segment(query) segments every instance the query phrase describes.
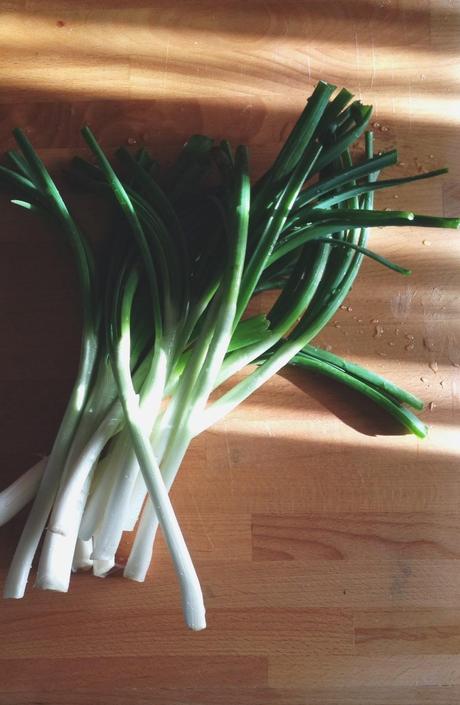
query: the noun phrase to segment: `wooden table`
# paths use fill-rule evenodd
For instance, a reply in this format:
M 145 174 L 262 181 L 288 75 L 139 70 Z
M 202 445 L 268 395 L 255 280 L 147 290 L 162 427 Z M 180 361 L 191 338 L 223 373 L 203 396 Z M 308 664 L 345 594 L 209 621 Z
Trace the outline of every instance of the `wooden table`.
M 208 630 L 189 634 L 182 623 L 175 579 L 163 545 L 159 545 L 148 581 L 142 586 L 115 577 L 101 581 L 84 574 L 74 578 L 69 595 L 29 591 L 25 600 L 0 604 L 0 704 L 7 705 L 444 705 L 460 703 L 460 489 L 459 444 L 460 379 L 459 234 L 413 230 L 374 232 L 372 247 L 414 270 L 409 280 L 367 262 L 346 304 L 318 342 L 389 377 L 418 394 L 431 406 L 421 415 L 431 428 L 425 442 L 403 434 L 371 406 L 326 380 L 290 373 L 276 377 L 225 421 L 195 441 L 172 495 L 201 578 L 208 608 Z M 394 176 L 444 165 L 452 169 L 447 177 L 401 189 L 398 200 L 388 191 L 377 200 L 380 206 L 458 215 L 460 210 L 459 87 L 460 2 L 445 0 L 165 1 L 1 0 L 0 144 L 3 150 L 12 146 L 11 127 L 22 125 L 49 165 L 58 166 L 83 146 L 78 129 L 88 121 L 107 149 L 123 142 L 146 144 L 163 159 L 171 159 L 189 133 L 200 132 L 250 144 L 255 173 L 273 157 L 319 77 L 349 88 L 373 105 L 377 148 L 398 147 L 401 159 Z M 1 208 L 0 249 L 0 409 L 2 488 L 50 448 L 75 369 L 78 334 L 77 302 L 71 264 L 52 236 L 4 201 Z M 0 531 L 3 575 L 24 521 L 24 515 Z

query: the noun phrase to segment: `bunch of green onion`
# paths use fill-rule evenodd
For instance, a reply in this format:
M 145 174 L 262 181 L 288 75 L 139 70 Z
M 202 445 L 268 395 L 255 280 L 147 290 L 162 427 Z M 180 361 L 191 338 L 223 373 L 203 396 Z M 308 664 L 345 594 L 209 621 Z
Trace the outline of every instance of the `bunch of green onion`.
M 53 222 L 71 247 L 78 274 L 82 306 L 81 356 L 74 386 L 50 455 L 0 494 L 0 524 L 6 522 L 29 501 L 33 502 L 6 579 L 5 597 L 23 597 L 36 551 L 45 531 L 36 577 L 37 587 L 67 592 L 72 571 L 90 567 L 98 577 L 111 571 L 123 532 L 137 530 L 123 574 L 130 579 L 143 582 L 150 564 L 158 525 L 162 529 L 178 576 L 186 624 L 194 630 L 205 628 L 205 610 L 199 581 L 168 494 L 192 439 L 226 415 L 287 363 L 331 377 L 371 398 L 417 437 L 425 437 L 426 427 L 410 409 L 422 409 L 422 401 L 378 375 L 311 344 L 334 315 L 351 289 L 365 255 L 405 276 L 410 272 L 366 248 L 370 226 L 419 226 L 457 228 L 460 220 L 416 215 L 411 212 L 373 210 L 374 191 L 446 173 L 443 169 L 415 176 L 377 181 L 381 170 L 398 162 L 395 149 L 374 156 L 372 134 L 366 131 L 372 108 L 354 100 L 349 92 L 320 81 L 272 166 L 251 186 L 247 148 L 196 135 L 189 138 L 172 169 L 163 171 L 144 148 L 134 155 L 121 147 L 116 171 L 87 126 L 82 132 L 95 160 L 74 159 L 70 173 L 80 186 L 93 189 L 112 204 L 112 218 L 103 258 L 96 258 L 88 240 L 23 131 L 14 132 L 19 149 L 8 152 L 9 165 L 0 167 L 0 178 L 14 194 L 13 203 Z M 248 304 L 257 293 L 269 290 L 275 292 L 264 315 L 247 315 Z M 351 155 L 351 146 L 364 135 L 366 152 L 357 160 Z M 252 364 L 243 378 L 233 376 Z

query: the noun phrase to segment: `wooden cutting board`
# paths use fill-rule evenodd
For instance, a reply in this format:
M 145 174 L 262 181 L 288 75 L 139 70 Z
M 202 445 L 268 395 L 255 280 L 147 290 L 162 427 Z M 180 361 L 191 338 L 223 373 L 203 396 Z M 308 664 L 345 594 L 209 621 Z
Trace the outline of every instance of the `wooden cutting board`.
M 414 271 L 409 280 L 367 262 L 347 302 L 318 342 L 389 377 L 425 399 L 429 437 L 424 442 L 403 434 L 374 408 L 342 388 L 318 378 L 289 373 L 276 377 L 227 419 L 194 442 L 173 492 L 173 499 L 202 582 L 208 610 L 208 630 L 188 634 L 181 620 L 176 582 L 163 544 L 159 544 L 148 580 L 141 586 L 115 576 L 104 580 L 78 574 L 67 595 L 29 591 L 25 600 L 0 603 L 0 705 L 393 705 L 456 705 L 460 700 L 460 390 L 459 234 L 412 229 L 374 232 L 371 246 Z M 255 174 L 276 154 L 318 78 L 349 87 L 365 102 L 373 104 L 377 150 L 397 146 L 401 160 L 391 173 L 398 176 L 447 165 L 451 173 L 438 179 L 379 196 L 379 206 L 453 215 L 460 214 L 459 83 L 460 3 L 447 0 L 252 0 L 93 1 L 4 0 L 0 1 L 0 143 L 3 150 L 12 147 L 11 127 L 23 126 L 47 163 L 59 170 L 71 154 L 83 149 L 79 128 L 89 122 L 107 149 L 124 143 L 145 144 L 162 159 L 170 160 L 189 133 L 200 132 L 250 144 Z M 0 212 L 0 409 L 2 488 L 49 450 L 75 370 L 78 335 L 77 303 L 71 264 L 50 233 L 3 200 Z M 1 568 L 4 575 L 25 515 L 0 530 Z M 75 194 L 71 196 L 85 218 L 91 223 L 91 203 Z

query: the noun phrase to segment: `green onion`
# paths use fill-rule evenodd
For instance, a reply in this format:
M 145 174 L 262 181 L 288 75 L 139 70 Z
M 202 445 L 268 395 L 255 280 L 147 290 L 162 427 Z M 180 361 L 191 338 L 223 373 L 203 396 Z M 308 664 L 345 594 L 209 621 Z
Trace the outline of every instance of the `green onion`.
M 82 312 L 81 360 L 68 406 L 49 456 L 0 494 L 0 526 L 30 501 L 34 500 L 6 580 L 5 597 L 22 597 L 40 540 L 44 536 L 37 572 L 37 584 L 40 588 L 67 591 L 72 571 L 89 568 L 100 578 L 116 564 L 116 554 L 125 531 L 136 531 L 123 576 L 142 582 L 150 566 L 158 526 L 162 528 L 178 578 L 186 624 L 193 630 L 205 627 L 205 611 L 199 579 L 168 493 L 193 438 L 227 414 L 286 365 L 329 377 L 369 398 L 420 439 L 428 430 L 413 412 L 424 408 L 421 399 L 377 374 L 316 346 L 313 342 L 343 303 L 358 275 L 364 257 L 407 277 L 411 270 L 394 263 L 368 247 L 370 227 L 420 227 L 459 228 L 460 219 L 374 209 L 375 191 L 442 175 L 444 169 L 408 177 L 379 180 L 380 172 L 397 162 L 396 150 L 374 157 L 372 133 L 366 131 L 372 108 L 354 100 L 350 92 L 320 81 L 276 158 L 257 183 L 251 185 L 247 147 L 194 134 L 184 145 L 171 169 L 163 169 L 144 148 L 134 154 L 121 147 L 112 161 L 88 126 L 81 131 L 96 163 L 75 157 L 67 176 L 82 189 L 92 191 L 111 208 L 109 235 L 97 246 L 103 254 L 95 257 L 92 246 L 30 142 L 19 129 L 14 132 L 19 149 L 7 152 L 8 166 L 0 166 L 0 179 L 11 195 L 11 203 L 44 220 L 68 243 L 78 275 Z M 273 295 L 262 300 L 263 313 L 249 316 L 248 307 L 255 296 L 269 289 Z M 364 135 L 365 153 L 357 159 L 351 145 Z M 235 376 L 249 365 L 254 365 L 243 378 Z

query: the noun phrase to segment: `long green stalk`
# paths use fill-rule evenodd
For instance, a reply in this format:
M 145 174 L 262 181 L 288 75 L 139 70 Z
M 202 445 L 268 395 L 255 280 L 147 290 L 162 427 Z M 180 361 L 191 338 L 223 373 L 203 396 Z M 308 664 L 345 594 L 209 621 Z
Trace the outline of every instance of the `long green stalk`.
M 121 303 L 119 336 L 116 332 L 117 320 L 111 322 L 110 345 L 112 362 L 119 395 L 135 453 L 166 541 L 174 563 L 181 590 L 183 609 L 186 622 L 191 629 L 198 630 L 205 628 L 205 612 L 201 588 L 192 562 L 173 509 L 155 456 L 152 449 L 148 435 L 144 432 L 144 425 L 137 394 L 132 383 L 130 368 L 130 335 L 132 302 L 137 284 L 137 277 L 128 275 Z M 114 316 L 118 315 L 115 303 Z

